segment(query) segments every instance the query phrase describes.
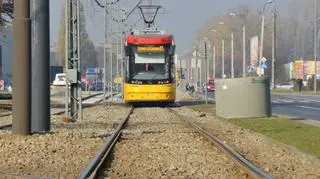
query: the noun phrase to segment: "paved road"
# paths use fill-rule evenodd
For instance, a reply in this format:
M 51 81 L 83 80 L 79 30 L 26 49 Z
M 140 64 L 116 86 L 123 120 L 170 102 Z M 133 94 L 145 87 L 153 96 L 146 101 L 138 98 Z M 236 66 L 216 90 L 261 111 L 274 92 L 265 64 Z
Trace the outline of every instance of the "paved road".
M 311 119 L 320 121 L 320 96 L 305 95 L 293 94 L 273 94 L 272 97 L 272 110 L 274 114 L 283 115 L 289 116 L 294 118 Z
M 272 104 L 272 110 L 273 114 L 277 115 L 281 115 L 288 116 L 291 118 L 302 119 L 309 119 L 316 120 L 320 121 L 320 95 L 316 96 L 312 95 L 294 94 L 272 94 L 271 100 Z M 214 98 L 214 94 L 210 93 L 208 98 Z

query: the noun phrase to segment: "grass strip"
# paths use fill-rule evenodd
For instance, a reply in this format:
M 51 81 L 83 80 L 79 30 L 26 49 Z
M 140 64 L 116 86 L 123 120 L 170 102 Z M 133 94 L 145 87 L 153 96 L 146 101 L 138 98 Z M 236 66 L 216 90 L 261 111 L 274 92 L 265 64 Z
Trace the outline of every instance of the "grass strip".
M 318 127 L 291 120 L 285 117 L 274 116 L 269 118 L 243 119 L 236 119 L 226 120 L 234 124 L 242 127 L 262 134 L 282 143 L 293 146 L 302 151 L 320 158 L 320 128 Z M 195 106 L 189 106 L 191 109 L 202 112 L 209 113 L 215 116 L 215 109 L 213 105 L 199 105 Z

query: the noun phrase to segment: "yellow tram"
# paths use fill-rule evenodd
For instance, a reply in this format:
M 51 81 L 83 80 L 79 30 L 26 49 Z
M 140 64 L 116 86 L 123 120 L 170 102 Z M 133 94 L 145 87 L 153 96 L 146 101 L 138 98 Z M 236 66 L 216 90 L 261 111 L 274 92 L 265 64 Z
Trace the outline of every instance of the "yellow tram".
M 155 102 L 164 104 L 175 103 L 176 93 L 174 62 L 175 47 L 173 37 L 172 35 L 165 35 L 155 34 L 153 35 L 147 35 L 143 36 L 135 35 L 128 35 L 126 38 L 126 44 L 125 49 L 127 58 L 126 59 L 126 71 L 124 85 L 124 100 L 126 103 Z

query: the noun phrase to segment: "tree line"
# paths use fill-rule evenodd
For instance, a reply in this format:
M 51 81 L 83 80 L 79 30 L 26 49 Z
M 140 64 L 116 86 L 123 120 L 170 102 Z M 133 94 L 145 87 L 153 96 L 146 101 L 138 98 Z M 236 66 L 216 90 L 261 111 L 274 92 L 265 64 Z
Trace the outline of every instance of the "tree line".
M 314 1 L 302 1 L 296 0 L 286 4 L 286 7 L 281 7 L 277 8 L 276 39 L 276 68 L 275 74 L 277 81 L 281 81 L 288 80 L 289 76 L 286 76 L 284 72 L 284 65 L 292 61 L 301 59 L 306 60 L 313 60 L 314 58 L 314 7 Z M 205 37 L 209 38 L 216 48 L 216 74 L 221 78 L 221 38 L 225 39 L 225 73 L 230 75 L 231 57 L 230 53 L 231 49 L 230 40 L 230 35 L 233 31 L 235 39 L 234 46 L 234 56 L 235 76 L 242 76 L 242 24 L 246 24 L 246 49 L 246 62 L 247 66 L 250 65 L 250 38 L 254 36 L 258 36 L 260 41 L 261 23 L 261 10 L 256 10 L 248 5 L 240 5 L 226 13 L 212 16 L 205 25 L 200 28 L 195 39 L 194 44 L 195 44 Z M 273 8 L 268 7 L 265 14 L 266 16 L 265 22 L 264 49 L 263 56 L 267 58 L 269 67 L 266 71 L 267 76 L 271 74 L 272 44 L 273 21 L 272 14 Z M 320 35 L 318 32 L 318 54 L 320 50 Z M 318 26 L 315 31 L 320 32 L 320 21 L 318 21 Z M 216 33 L 212 31 L 214 29 L 220 33 Z

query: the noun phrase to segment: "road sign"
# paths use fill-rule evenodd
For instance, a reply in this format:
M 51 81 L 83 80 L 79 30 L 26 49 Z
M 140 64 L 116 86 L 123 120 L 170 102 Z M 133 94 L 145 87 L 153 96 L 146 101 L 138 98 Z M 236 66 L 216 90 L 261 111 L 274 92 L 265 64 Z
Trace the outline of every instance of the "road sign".
M 122 82 L 122 77 L 117 77 L 114 79 L 114 83 L 117 84 L 121 84 Z
M 267 60 L 267 58 L 263 57 L 261 60 L 262 62 L 266 62 Z
M 268 67 L 267 62 L 266 61 L 262 61 L 261 64 L 261 68 L 267 69 Z

